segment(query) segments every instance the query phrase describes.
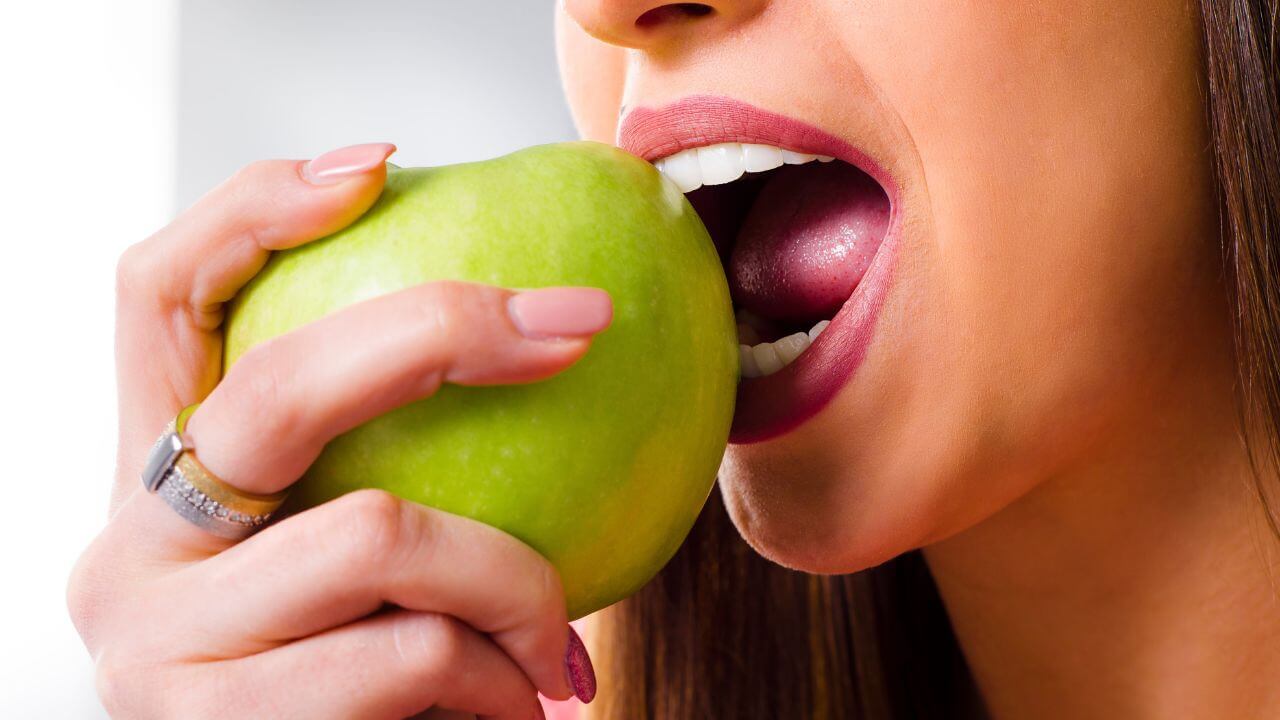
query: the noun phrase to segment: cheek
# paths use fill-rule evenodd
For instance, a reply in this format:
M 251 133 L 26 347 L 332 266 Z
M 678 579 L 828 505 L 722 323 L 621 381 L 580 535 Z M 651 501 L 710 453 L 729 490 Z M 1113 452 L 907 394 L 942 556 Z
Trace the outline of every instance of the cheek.
M 1161 396 L 1207 361 L 1186 352 L 1187 335 L 1220 333 L 1220 271 L 1201 106 L 1196 19 L 1182 3 L 872 3 L 845 35 L 845 49 L 901 118 L 919 157 L 919 175 L 908 180 L 921 230 L 904 239 L 900 272 L 870 357 L 854 382 L 803 431 L 759 447 L 731 447 L 721 477 L 727 505 L 748 542 L 783 565 L 817 571 L 854 571 L 963 530 L 997 512 L 1044 480 L 1098 457 L 1143 431 L 1145 417 L 1176 400 Z
M 1187 372 L 1184 338 L 1215 326 L 1218 271 L 1201 107 L 1196 24 L 1183 3 L 1021 3 L 932 3 L 936 27 L 949 33 L 917 40 L 921 55 L 906 64 L 907 82 L 892 84 L 921 156 L 935 234 L 924 242 L 920 293 L 929 300 L 922 322 L 904 324 L 917 345 L 916 382 L 926 391 L 914 402 L 915 430 L 901 438 L 906 458 L 949 453 L 953 458 L 915 467 L 941 470 L 922 505 L 946 513 L 930 519 L 931 538 L 954 533 L 992 514 L 1047 477 L 1088 462 L 1132 440 L 1128 435 L 1160 402 L 1159 394 Z M 938 447 L 939 436 L 961 440 Z
M 561 3 L 557 3 L 555 22 L 557 55 L 566 98 L 580 136 L 585 139 L 614 144 L 624 85 L 627 59 L 627 50 L 606 44 L 591 37 L 566 14 Z
M 1140 407 L 1142 397 L 1178 371 L 1173 359 L 1188 318 L 1203 318 L 1215 291 L 1217 270 L 1201 104 L 1196 82 L 1199 72 L 1195 21 L 1182 2 L 1106 3 L 1050 2 L 1020 5 L 931 3 L 935 21 L 924 27 L 949 29 L 945 35 L 918 38 L 919 56 L 905 64 L 907 78 L 892 85 L 921 156 L 935 234 L 923 249 L 932 341 L 944 348 L 945 366 L 926 368 L 949 382 L 933 391 L 930 404 L 949 396 L 953 423 L 980 417 L 986 446 L 972 452 L 985 462 L 1027 456 L 1040 466 L 1025 469 L 1043 474 L 1064 455 L 1086 451 L 1070 443 L 1098 437 Z M 1008 493 L 1024 490 L 985 482 L 973 490 Z

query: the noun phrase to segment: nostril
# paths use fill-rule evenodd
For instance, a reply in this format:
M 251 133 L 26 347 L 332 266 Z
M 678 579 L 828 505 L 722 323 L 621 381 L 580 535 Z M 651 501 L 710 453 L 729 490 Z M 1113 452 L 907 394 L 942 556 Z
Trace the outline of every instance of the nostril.
M 643 29 L 657 26 L 671 22 L 707 16 L 715 11 L 711 6 L 700 3 L 671 3 L 646 11 L 636 21 L 635 26 Z

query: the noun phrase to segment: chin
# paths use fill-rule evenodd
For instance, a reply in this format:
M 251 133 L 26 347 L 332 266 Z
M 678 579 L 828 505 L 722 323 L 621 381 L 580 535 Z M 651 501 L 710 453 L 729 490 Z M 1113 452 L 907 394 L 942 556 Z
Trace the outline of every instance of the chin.
M 788 449 L 769 447 L 775 443 L 729 446 L 717 480 L 728 512 L 740 535 L 758 554 L 775 563 L 794 570 L 819 574 L 838 574 L 854 572 L 875 566 L 910 548 L 910 543 L 900 536 L 898 544 L 889 542 L 903 527 L 891 528 L 864 513 L 869 477 L 861 477 L 841 459 L 797 445 L 810 444 L 787 442 Z

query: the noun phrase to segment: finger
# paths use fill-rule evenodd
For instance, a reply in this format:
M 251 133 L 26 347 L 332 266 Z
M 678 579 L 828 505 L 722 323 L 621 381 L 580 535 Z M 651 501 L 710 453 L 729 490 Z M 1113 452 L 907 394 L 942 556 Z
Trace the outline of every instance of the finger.
M 564 700 L 574 693 L 565 674 L 569 635 L 563 592 L 557 571 L 536 551 L 514 538 L 482 523 L 405 501 L 382 491 L 359 491 L 290 518 L 213 557 L 165 577 L 150 595 L 166 600 L 157 613 L 141 607 L 162 646 L 152 650 L 179 659 L 186 654 L 231 657 L 254 653 L 362 618 L 388 603 L 411 610 L 452 615 L 492 637 L 546 696 Z
M 612 313 L 608 295 L 596 289 L 546 289 L 517 294 L 499 288 L 461 283 L 435 283 L 366 301 L 247 352 L 189 421 L 186 433 L 202 463 L 225 482 L 249 492 L 272 493 L 295 481 L 331 438 L 394 407 L 430 394 L 442 382 L 480 384 L 533 381 L 569 366 L 587 350 L 589 339 L 581 335 L 607 326 Z M 103 545 L 119 552 L 117 566 L 123 569 L 150 569 L 158 563 L 185 562 L 215 554 L 231 544 L 181 519 L 160 498 L 145 493 L 128 498 L 114 516 Z
M 290 248 L 332 233 L 355 221 L 376 199 L 385 178 L 385 160 L 395 149 L 394 145 L 380 143 L 347 147 L 320 156 L 311 161 L 273 160 L 253 163 L 200 200 L 153 237 L 131 249 L 126 300 L 147 304 L 157 303 L 188 307 L 207 328 L 220 320 L 220 305 L 229 300 L 265 264 L 270 251 Z
M 477 284 L 446 282 L 423 285 L 359 303 L 252 349 L 243 356 L 188 421 L 185 434 L 202 464 L 221 480 L 249 493 L 268 494 L 282 490 L 298 478 L 333 437 L 403 404 L 429 396 L 444 382 L 474 385 L 527 382 L 542 378 L 568 367 L 587 351 L 591 334 L 609 325 L 612 305 L 605 291 L 589 288 L 550 288 L 519 293 Z M 231 544 L 184 522 L 175 523 L 175 512 L 158 497 L 145 493 L 124 503 L 112 519 L 118 533 L 129 541 L 122 550 L 144 563 L 211 554 Z
M 186 434 L 204 465 L 219 478 L 251 493 L 274 493 L 298 478 L 332 438 L 404 404 L 427 397 L 444 382 L 468 385 L 524 383 L 544 378 L 568 367 L 587 351 L 591 335 L 604 329 L 611 319 L 611 303 L 605 291 L 589 288 L 551 288 L 520 293 L 471 283 L 445 282 L 427 284 L 366 301 L 249 350 L 188 421 Z
M 155 235 L 127 250 L 118 267 L 117 360 L 122 401 L 121 416 L 122 457 L 140 466 L 146 448 L 176 411 L 207 393 L 219 377 L 220 337 L 215 331 L 222 318 L 222 306 L 265 264 L 271 250 L 293 247 L 331 234 L 351 223 L 376 201 L 385 180 L 385 159 L 395 148 L 387 143 L 348 147 L 322 155 L 311 161 L 276 160 L 254 163 L 205 196 Z
M 219 686 L 248 689 L 235 695 L 251 702 L 257 694 L 252 688 L 289 698 L 284 715 L 314 718 L 363 718 L 397 720 L 414 715 L 433 706 L 506 720 L 531 720 L 540 710 L 535 689 L 518 666 L 489 639 L 455 619 L 442 615 L 399 610 L 384 613 L 249 657 L 224 663 Z M 251 706 L 235 708 L 234 699 L 226 714 L 231 717 L 249 717 L 262 708 Z

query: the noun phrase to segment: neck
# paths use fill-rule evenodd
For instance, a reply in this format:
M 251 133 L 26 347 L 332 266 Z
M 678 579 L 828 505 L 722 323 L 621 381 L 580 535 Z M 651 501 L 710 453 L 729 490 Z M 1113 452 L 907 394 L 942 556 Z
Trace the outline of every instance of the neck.
M 1280 550 L 1267 525 L 1237 432 L 1229 387 L 1209 384 L 1174 423 L 1162 414 L 1122 447 L 1084 470 L 1050 480 L 984 523 L 926 549 L 926 555 L 968 661 L 994 719 L 1110 717 L 1141 718 L 1280 717 Z

